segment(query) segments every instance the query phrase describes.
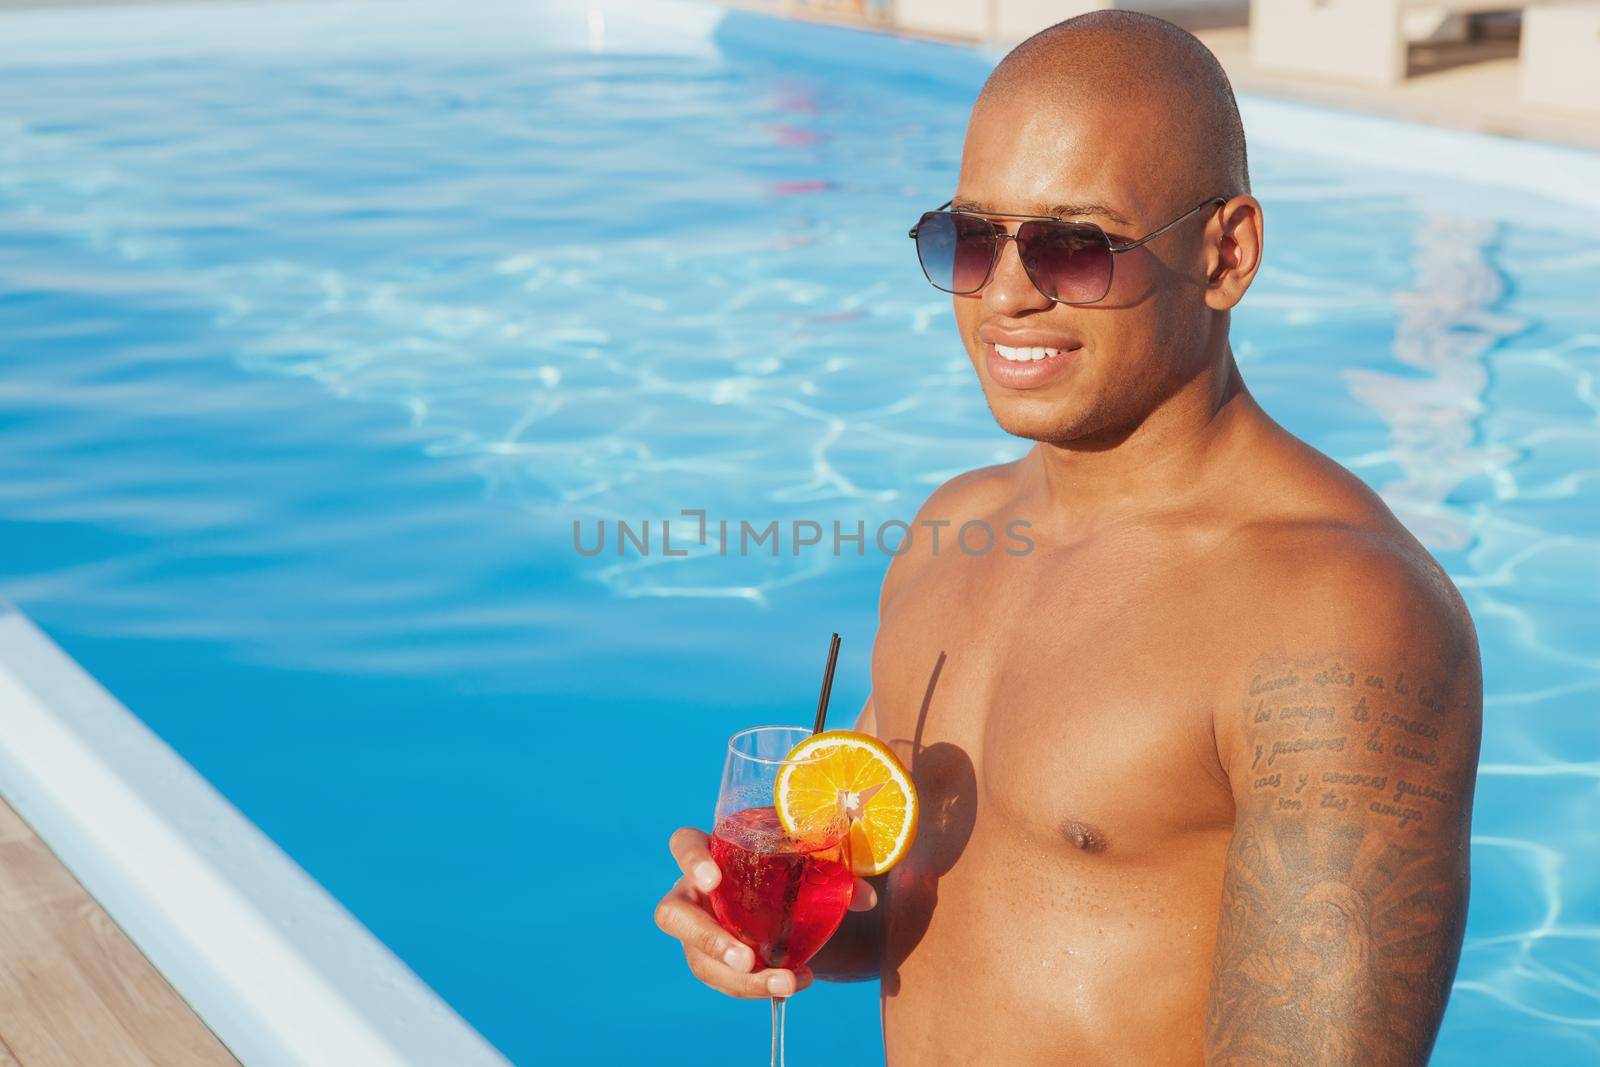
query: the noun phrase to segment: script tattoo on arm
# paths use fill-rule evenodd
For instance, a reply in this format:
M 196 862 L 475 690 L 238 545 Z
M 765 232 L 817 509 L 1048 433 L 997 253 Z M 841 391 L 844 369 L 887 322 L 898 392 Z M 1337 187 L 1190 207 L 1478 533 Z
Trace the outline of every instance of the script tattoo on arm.
M 1213 1067 L 1343 1065 L 1410 1067 L 1427 1063 L 1458 960 L 1467 902 L 1469 817 L 1482 708 L 1475 656 L 1452 664 L 1380 664 L 1330 655 L 1303 658 L 1267 657 L 1256 663 L 1238 709 L 1241 727 L 1228 765 L 1238 814 L 1227 860 L 1205 1030 L 1206 1061 Z

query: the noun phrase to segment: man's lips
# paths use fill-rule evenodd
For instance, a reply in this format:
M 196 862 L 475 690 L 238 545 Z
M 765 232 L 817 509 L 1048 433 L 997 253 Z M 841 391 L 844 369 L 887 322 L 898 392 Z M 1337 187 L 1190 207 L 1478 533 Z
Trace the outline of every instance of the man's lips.
M 1053 344 L 1016 344 L 1011 342 L 983 340 L 985 363 L 989 378 L 996 384 L 1009 389 L 1033 389 L 1054 381 L 1074 365 L 1081 345 L 1076 342 L 1057 341 Z

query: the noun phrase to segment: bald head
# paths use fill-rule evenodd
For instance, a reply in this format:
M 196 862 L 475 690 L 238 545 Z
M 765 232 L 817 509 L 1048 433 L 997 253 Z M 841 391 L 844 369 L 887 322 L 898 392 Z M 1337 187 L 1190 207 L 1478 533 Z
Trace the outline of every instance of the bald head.
M 1123 113 L 1145 142 L 1145 159 L 1164 171 L 1151 179 L 1182 196 L 1238 195 L 1250 192 L 1244 132 L 1231 86 L 1215 56 L 1191 34 L 1161 18 L 1128 11 L 1096 11 L 1060 22 L 1031 36 L 1013 49 L 991 73 L 974 108 L 974 116 L 1002 105 L 1012 113 L 1019 104 L 1063 115 L 1110 108 Z

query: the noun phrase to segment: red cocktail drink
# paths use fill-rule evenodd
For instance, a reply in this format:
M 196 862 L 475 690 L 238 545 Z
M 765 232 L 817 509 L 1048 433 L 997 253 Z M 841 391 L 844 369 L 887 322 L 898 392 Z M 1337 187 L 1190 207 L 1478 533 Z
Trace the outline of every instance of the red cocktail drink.
M 837 835 L 820 842 L 799 841 L 784 832 L 773 807 L 754 807 L 728 814 L 717 823 L 710 844 L 710 851 L 722 874 L 721 882 L 711 894 L 712 909 L 721 926 L 754 950 L 758 967 L 796 968 L 808 961 L 838 928 L 851 901 L 854 881 Z

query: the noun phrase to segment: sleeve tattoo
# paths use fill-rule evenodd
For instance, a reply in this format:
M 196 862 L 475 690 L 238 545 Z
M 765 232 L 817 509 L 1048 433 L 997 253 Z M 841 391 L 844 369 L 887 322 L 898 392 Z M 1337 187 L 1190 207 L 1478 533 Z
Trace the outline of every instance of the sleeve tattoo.
M 1481 711 L 1476 661 L 1459 665 L 1463 678 L 1332 658 L 1269 658 L 1258 663 L 1237 711 L 1243 728 L 1229 767 L 1238 814 L 1228 855 L 1205 1029 L 1206 1058 L 1211 1067 L 1344 1065 L 1409 1067 L 1426 1064 L 1455 972 L 1467 903 L 1469 820 Z

